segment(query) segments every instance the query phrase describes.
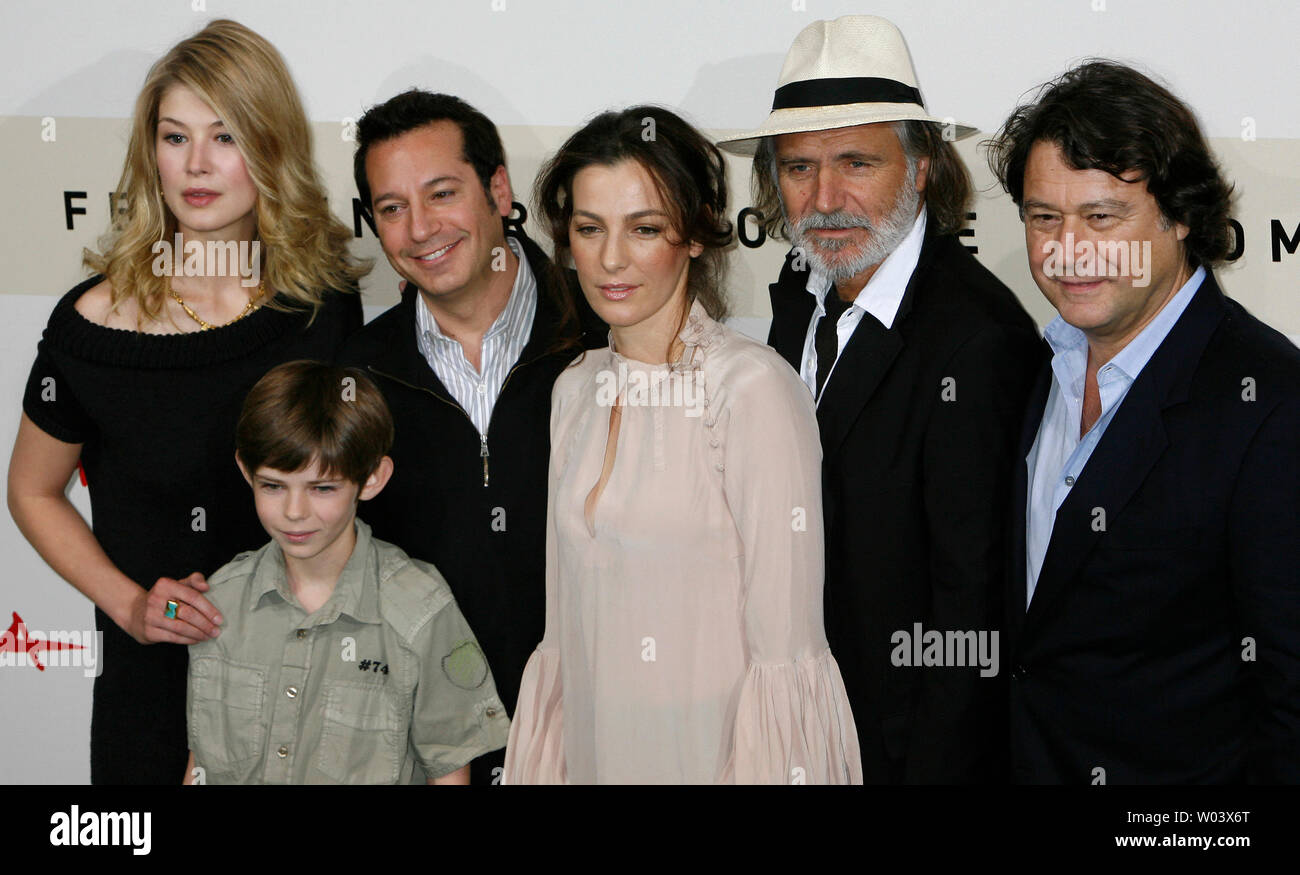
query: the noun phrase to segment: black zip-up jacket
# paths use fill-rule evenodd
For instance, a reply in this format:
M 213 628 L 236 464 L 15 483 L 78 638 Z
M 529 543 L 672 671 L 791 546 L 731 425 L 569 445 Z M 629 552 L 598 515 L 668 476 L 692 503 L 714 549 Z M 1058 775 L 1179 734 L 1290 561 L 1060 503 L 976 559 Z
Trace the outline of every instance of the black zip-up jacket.
M 551 351 L 561 327 L 557 296 L 571 293 L 555 289 L 547 255 L 528 237 L 515 232 L 538 283 L 538 301 L 529 340 L 507 376 L 492 413 L 484 448 L 478 428 L 433 372 L 417 347 L 415 306 L 420 306 L 418 292 L 408 284 L 399 303 L 353 334 L 338 357 L 338 364 L 364 369 L 383 392 L 395 422 L 394 473 L 387 487 L 358 511 L 376 537 L 397 545 L 413 557 L 434 564 L 447 580 L 459 606 L 486 655 L 501 699 L 513 717 L 523 668 L 545 631 L 545 543 L 551 395 L 554 380 L 581 350 Z M 584 349 L 606 345 L 606 330 L 577 293 Z M 475 784 L 488 782 L 501 752 L 475 760 L 471 773 Z

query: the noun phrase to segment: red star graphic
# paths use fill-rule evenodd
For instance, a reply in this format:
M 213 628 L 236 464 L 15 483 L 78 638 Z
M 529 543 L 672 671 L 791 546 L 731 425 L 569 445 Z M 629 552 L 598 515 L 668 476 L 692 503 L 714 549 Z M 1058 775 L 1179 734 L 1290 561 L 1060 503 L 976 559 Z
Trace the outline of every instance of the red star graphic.
M 0 652 L 11 652 L 16 653 L 25 651 L 39 671 L 46 670 L 39 658 L 39 651 L 81 649 L 85 646 L 62 642 L 53 642 L 44 639 L 28 640 L 26 624 L 17 613 L 13 611 L 13 621 L 9 629 L 0 635 Z M 20 649 L 20 639 L 25 646 Z

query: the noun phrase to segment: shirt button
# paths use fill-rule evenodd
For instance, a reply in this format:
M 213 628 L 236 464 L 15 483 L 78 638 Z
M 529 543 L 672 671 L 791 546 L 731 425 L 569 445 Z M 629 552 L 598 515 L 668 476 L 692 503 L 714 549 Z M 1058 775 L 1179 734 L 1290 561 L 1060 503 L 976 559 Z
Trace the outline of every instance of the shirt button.
M 711 438 L 709 442 L 711 447 L 716 448 L 720 446 L 720 440 L 716 438 Z
M 487 389 L 485 384 L 481 383 L 477 385 L 477 391 L 479 395 L 486 394 Z
M 278 757 L 283 758 L 287 757 L 288 751 L 288 747 L 283 745 L 278 748 L 276 752 Z
M 1073 486 L 1075 482 L 1075 477 L 1067 475 L 1064 479 L 1065 485 L 1069 487 Z
M 285 692 L 288 698 L 295 699 L 299 690 L 294 686 L 290 686 L 286 688 Z
M 299 629 L 295 632 L 298 639 L 303 639 L 307 637 L 307 629 Z
M 721 463 L 717 463 L 715 467 L 717 471 L 722 472 L 724 471 L 724 465 Z
M 497 710 L 494 708 L 489 708 L 484 712 L 488 718 L 494 718 L 497 714 Z

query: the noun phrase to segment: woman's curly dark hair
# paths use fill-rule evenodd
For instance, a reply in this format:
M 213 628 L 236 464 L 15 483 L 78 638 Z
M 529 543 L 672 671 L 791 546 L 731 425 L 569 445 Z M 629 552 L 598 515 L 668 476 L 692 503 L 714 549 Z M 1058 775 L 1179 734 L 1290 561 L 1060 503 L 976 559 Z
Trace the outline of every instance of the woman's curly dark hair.
M 1040 141 L 1057 144 L 1067 165 L 1078 170 L 1098 169 L 1126 182 L 1145 181 L 1167 223 L 1179 223 L 1190 229 L 1184 243 L 1189 263 L 1210 268 L 1222 263 L 1233 247 L 1234 237 L 1230 223 L 1234 189 L 1224 178 L 1192 111 L 1164 87 L 1129 66 L 1106 60 L 1092 60 L 1072 69 L 1040 89 L 1034 102 L 1017 108 L 993 139 L 986 142 L 990 168 L 1023 214 L 1024 174 L 1031 148 Z
M 593 165 L 612 166 L 628 159 L 637 162 L 649 173 L 669 214 L 672 230 L 682 243 L 694 242 L 703 245 L 704 251 L 692 261 L 688 275 L 688 298 L 699 301 L 713 319 L 721 321 L 728 313 L 724 284 L 726 248 L 732 241 L 733 228 L 726 212 L 727 193 L 725 164 L 717 148 L 685 120 L 663 107 L 643 105 L 599 114 L 569 138 L 539 172 L 534 188 L 534 203 L 553 242 L 557 269 L 568 261 L 573 179 L 580 170 Z

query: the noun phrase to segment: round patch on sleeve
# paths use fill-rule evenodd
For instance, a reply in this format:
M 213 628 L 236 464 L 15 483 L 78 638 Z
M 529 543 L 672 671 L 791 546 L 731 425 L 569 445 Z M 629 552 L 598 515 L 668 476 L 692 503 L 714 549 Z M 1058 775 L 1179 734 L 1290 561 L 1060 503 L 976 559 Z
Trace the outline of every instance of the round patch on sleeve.
M 441 661 L 444 673 L 454 686 L 468 690 L 476 689 L 484 683 L 488 675 L 488 665 L 476 641 L 470 640 L 457 644 Z

